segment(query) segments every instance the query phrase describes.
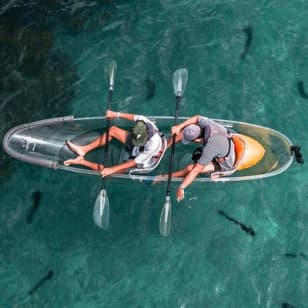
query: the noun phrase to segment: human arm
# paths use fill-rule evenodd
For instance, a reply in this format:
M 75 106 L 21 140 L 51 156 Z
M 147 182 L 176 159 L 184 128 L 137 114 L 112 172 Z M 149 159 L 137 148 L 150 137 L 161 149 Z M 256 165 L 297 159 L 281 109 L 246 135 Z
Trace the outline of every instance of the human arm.
M 125 162 L 117 165 L 111 166 L 113 167 L 104 168 L 101 172 L 102 177 L 110 176 L 110 175 L 118 173 L 122 173 L 123 172 L 127 169 L 135 167 L 137 165 L 135 161 L 136 160 L 129 160 Z
M 176 194 L 177 201 L 182 201 L 184 198 L 185 197 L 184 192 L 185 188 L 190 185 L 197 176 L 203 171 L 204 167 L 203 165 L 196 163 L 193 167 L 187 174 L 184 178 L 181 184 L 178 188 Z
M 107 110 L 106 113 L 106 117 L 112 119 L 118 118 L 122 118 L 128 120 L 133 121 L 135 120 L 135 116 L 134 114 L 130 114 L 121 112 L 116 112 L 109 110 Z
M 174 135 L 174 134 L 179 135 L 182 130 L 187 126 L 193 124 L 197 124 L 199 119 L 200 115 L 196 115 L 192 117 L 179 124 L 172 127 L 171 130 L 171 134 Z
M 175 143 L 177 143 L 181 140 L 182 136 L 182 133 L 180 133 L 176 135 Z M 173 139 L 172 135 L 168 140 L 167 142 L 167 146 L 168 148 L 172 145 Z

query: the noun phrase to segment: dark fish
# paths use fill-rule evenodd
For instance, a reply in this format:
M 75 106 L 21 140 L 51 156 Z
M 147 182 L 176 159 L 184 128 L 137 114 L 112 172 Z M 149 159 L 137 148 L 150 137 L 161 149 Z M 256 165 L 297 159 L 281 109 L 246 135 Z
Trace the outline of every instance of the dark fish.
M 244 60 L 245 57 L 248 52 L 249 49 L 251 44 L 252 38 L 252 27 L 250 26 L 248 26 L 244 28 L 243 31 L 244 32 L 246 36 L 246 40 L 244 49 L 241 55 L 241 59 Z
M 51 270 L 49 270 L 47 274 L 43 277 L 40 280 L 28 293 L 28 295 L 31 295 L 47 281 L 51 279 L 53 275 L 53 271 Z
M 308 99 L 308 94 L 305 90 L 304 84 L 303 81 L 299 81 L 297 84 L 297 87 L 299 92 L 301 96 L 302 97 L 306 99 Z
M 285 302 L 281 304 L 281 307 L 284 308 L 296 308 L 296 307 L 288 303 Z
M 284 256 L 290 258 L 296 258 L 297 256 L 297 254 L 293 253 L 285 253 Z
M 155 95 L 156 90 L 156 86 L 154 82 L 149 75 L 146 78 L 145 82 L 147 91 L 146 94 L 146 100 L 148 100 L 152 99 Z
M 27 217 L 27 223 L 32 223 L 33 217 L 38 208 L 40 204 L 41 196 L 42 195 L 40 191 L 37 191 L 33 192 L 31 197 L 33 201 L 33 205 Z
M 284 256 L 290 258 L 296 258 L 297 256 L 297 254 L 293 253 L 285 253 Z M 305 254 L 301 252 L 298 256 L 302 257 L 304 260 L 308 261 L 308 256 Z
M 236 224 L 237 225 L 239 225 L 243 231 L 244 231 L 248 234 L 252 236 L 255 236 L 256 234 L 254 230 L 250 227 L 248 227 L 235 219 L 231 217 L 221 210 L 218 210 L 217 213 L 224 217 L 228 220 Z

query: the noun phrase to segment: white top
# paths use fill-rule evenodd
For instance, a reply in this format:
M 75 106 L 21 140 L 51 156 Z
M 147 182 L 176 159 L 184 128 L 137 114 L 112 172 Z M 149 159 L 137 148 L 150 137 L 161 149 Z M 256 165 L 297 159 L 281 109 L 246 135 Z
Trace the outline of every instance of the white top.
M 159 152 L 162 146 L 162 139 L 155 124 L 150 120 L 147 117 L 139 115 L 135 115 L 134 117 L 134 121 L 142 120 L 146 123 L 151 123 L 157 130 L 157 131 L 147 142 L 144 147 L 144 151 L 139 153 L 135 159 L 134 159 L 136 163 L 138 166 L 142 165 L 142 168 L 147 168 L 152 166 L 156 161 L 155 157 Z

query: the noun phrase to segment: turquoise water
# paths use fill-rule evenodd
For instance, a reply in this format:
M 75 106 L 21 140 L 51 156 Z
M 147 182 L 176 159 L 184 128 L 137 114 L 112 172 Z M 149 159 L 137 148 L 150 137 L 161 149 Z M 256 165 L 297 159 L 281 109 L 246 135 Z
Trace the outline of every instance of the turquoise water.
M 1 228 L 0 307 L 271 307 L 278 307 L 289 304 L 298 307 L 308 307 L 308 250 L 307 167 L 296 164 L 279 176 L 262 180 L 234 183 L 193 184 L 187 191 L 185 202 L 177 203 L 174 197 L 176 185 L 172 186 L 172 232 L 169 238 L 161 237 L 158 230 L 159 215 L 165 199 L 165 184 L 150 186 L 143 183 L 109 180 L 107 188 L 111 206 L 110 229 L 106 232 L 96 227 L 92 219 L 92 208 L 102 181 L 98 178 L 39 168 L 9 158 L 1 151 L 0 214 Z M 204 114 L 210 117 L 250 122 L 274 128 L 287 135 L 293 143 L 301 145 L 304 159 L 308 144 L 306 136 L 308 101 L 303 92 L 308 91 L 307 25 L 308 3 L 304 1 L 170 1 L 67 1 L 46 2 L 5 1 L 1 3 L 0 37 L 2 66 L 1 77 L 1 137 L 8 128 L 21 123 L 60 115 L 93 116 L 104 113 L 107 99 L 106 67 L 113 58 L 118 63 L 113 110 L 150 115 L 174 115 L 175 101 L 172 86 L 172 74 L 177 68 L 186 67 L 189 72 L 188 84 L 179 111 L 180 115 Z M 255 230 L 256 234 L 253 238 L 236 225 L 216 213 L 218 209 Z M 40 205 L 30 224 L 25 221 L 34 203 L 30 197 L 34 191 L 41 191 Z M 50 269 L 54 275 L 31 295 L 27 294 Z M 251 29 L 251 43 L 243 57 L 247 38 L 244 28 Z M 305 88 L 300 92 L 299 81 Z

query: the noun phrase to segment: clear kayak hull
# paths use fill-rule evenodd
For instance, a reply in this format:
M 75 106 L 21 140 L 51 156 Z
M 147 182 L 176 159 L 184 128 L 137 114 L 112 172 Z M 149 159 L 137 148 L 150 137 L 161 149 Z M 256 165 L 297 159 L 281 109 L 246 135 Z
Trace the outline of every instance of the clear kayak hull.
M 77 157 L 66 145 L 66 140 L 70 140 L 74 143 L 81 144 L 86 144 L 98 137 L 105 130 L 106 122 L 105 117 L 75 118 L 71 116 L 39 121 L 17 126 L 8 131 L 3 140 L 3 148 L 10 156 L 28 163 L 54 169 L 60 169 L 73 172 L 101 176 L 98 172 L 79 166 L 66 166 L 62 163 L 67 159 Z M 248 136 L 259 142 L 265 149 L 264 157 L 255 166 L 218 179 L 215 181 L 237 181 L 258 179 L 276 175 L 286 170 L 293 163 L 293 156 L 290 150 L 292 143 L 286 136 L 275 130 L 265 127 L 248 123 L 228 120 L 213 119 L 233 131 Z M 151 174 L 118 174 L 111 176 L 117 178 L 139 180 L 153 180 L 156 175 L 168 173 L 170 152 L 167 151 L 160 164 Z M 179 143 L 175 147 L 174 170 L 180 169 L 192 162 L 192 153 L 198 145 L 183 145 Z M 109 161 L 110 165 L 118 164 L 124 160 L 126 155 L 122 145 L 116 141 L 111 141 L 109 151 Z M 167 116 L 149 116 L 164 133 L 168 137 L 174 118 Z M 86 159 L 102 164 L 104 153 L 103 148 L 99 148 L 87 154 Z M 115 120 L 113 124 L 129 129 L 131 123 L 124 120 Z M 206 176 L 200 176 L 194 181 L 199 182 L 212 181 Z M 173 178 L 172 181 L 181 181 L 181 178 Z M 178 121 L 180 122 L 188 118 L 180 117 Z

